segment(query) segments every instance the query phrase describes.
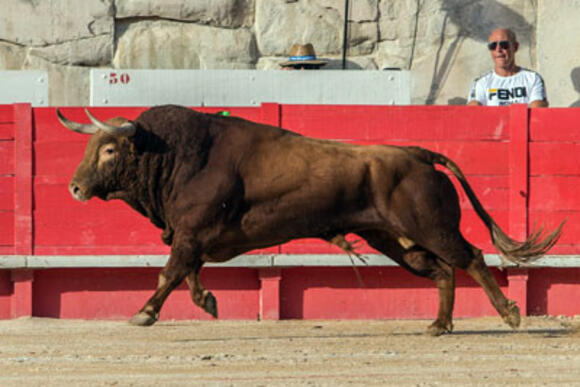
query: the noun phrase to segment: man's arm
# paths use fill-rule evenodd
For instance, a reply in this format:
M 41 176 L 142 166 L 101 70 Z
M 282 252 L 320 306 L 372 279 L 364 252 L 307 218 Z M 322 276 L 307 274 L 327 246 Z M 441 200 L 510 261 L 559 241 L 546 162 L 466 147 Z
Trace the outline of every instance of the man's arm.
M 533 101 L 528 105 L 533 108 L 540 107 L 548 107 L 549 105 L 547 100 L 543 99 L 544 100 L 537 100 Z
M 533 108 L 536 107 L 548 107 L 548 103 L 546 90 L 544 81 L 542 77 L 537 73 L 534 75 L 536 75 L 530 91 L 530 98 L 531 102 L 530 102 L 529 106 Z
M 484 92 L 483 94 L 480 86 L 479 88 L 478 81 L 481 78 L 476 78 L 471 84 L 469 90 L 467 101 L 467 105 L 475 106 L 479 106 L 484 104 L 486 103 L 485 94 Z

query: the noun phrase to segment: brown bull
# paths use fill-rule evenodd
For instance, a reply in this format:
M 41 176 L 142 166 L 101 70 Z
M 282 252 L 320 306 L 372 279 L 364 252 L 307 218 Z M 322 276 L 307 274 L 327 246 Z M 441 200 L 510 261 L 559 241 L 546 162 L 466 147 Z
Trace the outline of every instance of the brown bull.
M 440 302 L 437 318 L 429 327 L 430 334 L 437 335 L 451 330 L 455 288 L 454 268 L 464 269 L 481 285 L 504 321 L 514 328 L 520 324 L 518 307 L 505 297 L 485 264 L 481 251 L 465 240 L 459 231 L 460 211 L 457 192 L 448 177 L 434 168 L 435 164 L 443 165 L 457 177 L 476 211 L 489 230 L 494 245 L 505 259 L 518 264 L 529 262 L 546 252 L 558 240 L 562 225 L 543 239 L 537 232 L 523 242 L 515 242 L 503 232 L 484 209 L 457 166 L 445 156 L 418 147 L 374 146 L 359 146 L 305 137 L 289 131 L 236 118 L 204 114 L 176 106 L 161 106 L 144 111 L 134 122 L 121 118 L 100 122 L 87 112 L 93 124 L 80 124 L 67 120 L 57 111 L 61 123 L 74 131 L 93 134 L 86 148 L 85 155 L 70 184 L 70 192 L 75 199 L 84 201 L 96 196 L 104 200 L 120 199 L 151 220 L 153 224 L 163 230 L 162 240 L 172 248 L 170 258 L 160 273 L 156 292 L 130 321 L 137 325 L 150 325 L 157 321 L 162 305 L 170 293 L 185 279 L 189 286 L 194 303 L 217 318 L 217 300 L 200 282 L 200 270 L 205 262 L 223 262 L 250 250 L 280 244 L 298 238 L 321 238 L 352 252 L 351 246 L 343 237 L 348 233 L 358 234 L 371 246 L 415 274 L 433 279 L 438 289 Z

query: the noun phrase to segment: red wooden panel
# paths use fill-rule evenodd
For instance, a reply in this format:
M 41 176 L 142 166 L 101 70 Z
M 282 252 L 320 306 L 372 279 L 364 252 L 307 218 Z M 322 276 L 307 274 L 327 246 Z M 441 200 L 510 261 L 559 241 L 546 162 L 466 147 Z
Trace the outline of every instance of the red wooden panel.
M 281 282 L 281 318 L 318 319 L 414 318 L 434 319 L 437 313 L 438 303 L 438 293 L 432 281 L 414 275 L 401 268 L 358 268 L 365 286 L 359 283 L 356 274 L 352 268 L 295 268 L 283 270 L 283 278 Z M 462 272 L 458 271 L 456 277 L 457 295 L 454 313 L 455 317 L 468 317 L 486 315 L 497 315 L 482 289 Z M 505 274 L 492 270 L 503 291 L 506 290 Z
M 0 141 L 0 175 L 8 175 L 14 174 L 14 141 Z
M 78 165 L 81 161 L 84 155 L 84 150 L 89 137 L 78 134 L 77 135 L 81 141 L 55 141 L 35 143 L 35 172 L 36 176 L 51 177 L 59 176 L 61 181 L 64 177 L 67 181 L 71 179 Z
M 72 245 L 68 246 L 64 245 L 54 246 L 43 246 L 35 245 L 34 251 L 35 255 L 61 255 L 65 256 L 70 255 L 169 255 L 170 249 L 163 245 L 158 245 L 152 244 L 135 246 L 133 245 L 116 245 L 102 246 L 94 244 L 95 245 Z
M 543 226 L 546 231 L 555 229 L 562 221 L 566 220 L 562 235 L 557 246 L 549 254 L 555 253 L 555 251 L 562 251 L 561 249 L 555 250 L 558 245 L 576 245 L 580 246 L 580 211 L 557 211 L 553 209 L 543 210 L 538 210 L 530 209 L 530 227 L 533 227 L 535 223 L 538 227 Z M 573 254 L 571 252 L 566 254 Z
M 530 143 L 530 176 L 545 175 L 580 175 L 580 160 L 578 155 L 580 155 L 580 143 Z
M 0 211 L 13 211 L 14 207 L 14 178 L 11 176 L 0 176 Z
M 576 255 L 574 256 L 580 255 L 580 244 L 576 243 L 566 243 L 559 241 L 555 246 L 551 248 L 548 254 L 553 255 Z
M 7 140 L 13 140 L 14 138 L 14 124 L 12 123 L 4 123 L 0 122 L 0 141 Z
M 6 319 L 10 318 L 11 310 L 11 303 L 10 303 L 12 292 L 13 287 L 12 282 L 10 277 L 11 273 L 9 270 L 0 270 L 0 319 Z
M 580 211 L 580 200 L 578 190 L 580 186 L 580 175 L 576 176 L 534 176 L 530 178 L 530 191 L 529 204 L 532 209 L 548 211 L 552 210 L 563 211 Z
M 73 200 L 69 193 L 66 185 L 40 184 L 35 184 L 35 239 L 37 246 L 98 246 L 105 254 L 109 246 L 133 246 L 133 253 L 140 253 L 154 246 L 163 246 L 160 237 L 161 231 L 152 225 L 150 221 L 133 210 L 123 202 L 117 200 L 108 202 L 97 199 L 84 203 Z
M 13 122 L 13 105 L 0 105 L 0 123 L 9 123 Z
M 33 133 L 32 110 L 30 104 L 14 104 L 14 114 L 15 126 L 17 131 L 14 143 L 14 210 L 15 214 L 14 235 L 14 250 L 15 254 L 32 254 L 33 250 L 33 241 L 32 237 L 33 223 L 32 215 L 33 197 Z
M 576 301 L 580 299 L 580 268 L 574 268 L 557 269 L 553 268 L 543 268 L 530 271 L 530 276 L 528 280 L 528 309 L 531 315 L 549 315 L 556 316 L 563 315 L 572 316 L 580 314 L 580 304 Z
M 532 141 L 553 141 L 564 142 L 573 141 L 577 142 L 580 141 L 580 132 L 578 129 L 578 124 L 580 121 L 580 109 L 572 108 L 551 108 L 549 109 L 530 109 L 530 136 Z
M 282 127 L 314 137 L 341 139 L 358 139 L 382 142 L 395 139 L 418 140 L 500 140 L 508 138 L 508 126 L 509 118 L 508 109 L 503 107 L 497 108 L 490 114 L 491 109 L 450 106 L 363 106 L 341 105 L 282 105 Z
M 159 269 L 63 269 L 36 271 L 34 284 L 35 288 L 34 315 L 42 317 L 74 318 L 89 319 L 127 319 L 139 310 L 156 289 Z M 255 270 L 239 268 L 214 269 L 208 267 L 202 271 L 202 280 L 207 289 L 211 290 L 218 300 L 220 319 L 256 319 L 259 300 L 259 282 Z M 184 319 L 209 320 L 214 319 L 192 303 L 187 287 L 184 283 L 169 296 L 160 315 L 161 320 L 172 319 Z
M 282 270 L 280 313 L 282 318 L 324 319 L 397 318 L 435 318 L 438 302 L 437 291 L 432 281 L 415 276 L 401 268 L 372 268 L 359 268 L 364 285 L 360 284 L 352 268 L 295 268 Z M 35 271 L 33 312 L 36 316 L 91 319 L 128 319 L 150 297 L 156 285 L 158 268 L 141 268 L 137 269 L 64 269 Z M 578 315 L 580 306 L 576 301 L 580 295 L 579 281 L 580 268 L 564 269 L 543 268 L 529 271 L 528 288 L 528 311 L 533 315 Z M 255 319 L 259 310 L 259 284 L 255 270 L 206 268 L 202 272 L 202 280 L 218 299 L 220 319 Z M 456 298 L 454 312 L 456 318 L 490 315 L 498 318 L 482 289 L 463 271 L 458 270 L 456 276 Z M 210 319 L 207 315 L 192 304 L 185 286 L 181 286 L 169 297 L 161 315 L 161 319 Z M 9 318 L 12 288 L 9 271 L 0 271 L 0 318 Z M 506 271 L 491 270 L 504 293 L 508 292 Z
M 13 211 L 0 211 L 0 246 L 13 246 L 14 242 L 14 215 Z

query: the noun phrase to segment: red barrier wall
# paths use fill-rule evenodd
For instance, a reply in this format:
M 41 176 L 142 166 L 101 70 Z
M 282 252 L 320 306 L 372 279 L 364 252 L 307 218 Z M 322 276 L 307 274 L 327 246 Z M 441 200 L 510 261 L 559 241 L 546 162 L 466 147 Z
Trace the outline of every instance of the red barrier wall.
M 573 255 L 580 252 L 580 201 L 575 189 L 580 178 L 577 158 L 580 136 L 576 127 L 580 117 L 580 109 L 529 109 L 524 106 L 497 107 L 431 106 L 350 106 L 265 104 L 255 108 L 205 108 L 201 111 L 227 110 L 233 115 L 290 129 L 306 135 L 363 144 L 419 145 L 448 155 L 461 167 L 484 205 L 500 225 L 514 237 L 523 239 L 535 222 L 554 228 L 564 217 L 568 220 L 562 240 L 553 250 L 554 254 Z M 70 199 L 67 184 L 82 156 L 87 137 L 65 130 L 57 121 L 54 108 L 32 108 L 24 104 L 0 106 L 0 255 L 57 255 L 168 254 L 168 248 L 161 243 L 158 230 L 123 203 L 93 200 L 83 204 Z M 369 288 L 361 288 L 351 268 L 284 268 L 271 278 L 263 270 L 239 268 L 213 268 L 205 270 L 206 285 L 219 298 L 221 318 L 255 318 L 263 309 L 263 301 L 272 304 L 274 318 L 397 318 L 434 317 L 437 293 L 431 282 L 416 277 L 398 268 L 362 268 L 361 272 Z M 155 287 L 157 269 L 49 269 L 23 273 L 0 270 L 0 319 L 25 314 L 55 317 L 94 318 L 126 317 L 140 307 Z M 568 296 L 558 302 L 555 298 L 580 292 L 580 273 L 577 268 L 561 269 L 532 269 L 521 276 L 517 272 L 494 271 L 506 292 L 516 292 L 528 313 L 579 314 L 580 308 Z M 494 313 L 481 290 L 468 277 L 459 277 L 456 316 L 473 316 Z M 494 253 L 487 231 L 472 209 L 463 191 L 458 189 L 463 210 L 462 229 L 466 238 L 489 253 Z M 256 252 L 294 254 L 341 253 L 331 245 L 314 240 L 300 240 Z M 182 289 L 171 296 L 163 313 L 164 318 L 208 318 L 191 305 L 186 290 Z M 103 120 L 117 115 L 133 119 L 146 108 L 91 108 L 92 113 Z M 89 122 L 82 108 L 63 108 L 67 117 L 82 122 Z M 266 295 L 265 286 L 277 292 L 274 298 Z M 369 247 L 363 247 L 362 252 L 373 252 Z

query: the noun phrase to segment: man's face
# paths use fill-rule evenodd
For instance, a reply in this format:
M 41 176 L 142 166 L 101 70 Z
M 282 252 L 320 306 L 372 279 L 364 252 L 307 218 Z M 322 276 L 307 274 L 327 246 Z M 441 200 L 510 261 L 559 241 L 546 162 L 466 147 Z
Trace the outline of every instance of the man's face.
M 500 30 L 498 31 L 494 31 L 489 37 L 488 42 L 488 46 L 495 68 L 510 69 L 515 65 L 515 53 L 518 47 L 518 43 L 511 40 L 505 31 Z
M 321 67 L 320 65 L 308 64 L 296 64 L 298 65 L 290 66 L 289 66 L 284 69 L 289 70 L 316 70 L 320 68 Z

